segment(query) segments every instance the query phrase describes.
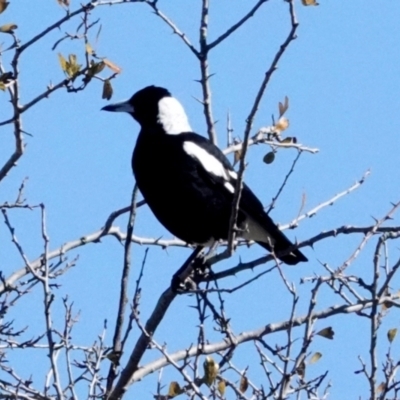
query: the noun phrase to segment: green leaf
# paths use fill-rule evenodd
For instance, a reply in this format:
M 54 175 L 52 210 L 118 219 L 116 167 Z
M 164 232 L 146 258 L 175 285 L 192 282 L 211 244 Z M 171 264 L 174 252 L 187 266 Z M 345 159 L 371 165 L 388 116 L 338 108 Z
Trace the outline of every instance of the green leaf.
M 387 335 L 389 342 L 392 343 L 395 338 L 397 334 L 397 328 L 393 328 L 388 330 Z
M 219 393 L 222 395 L 220 396 L 224 396 L 226 389 L 226 384 L 225 380 L 221 379 L 218 384 L 217 388 Z
M 275 159 L 275 152 L 272 151 L 272 152 L 267 153 L 263 158 L 264 163 L 269 164 L 271 164 Z
M 206 359 L 203 364 L 204 370 L 204 380 L 207 385 L 210 386 L 213 384 L 218 374 L 219 366 L 219 364 L 213 360 L 212 356 L 207 356 Z
M 285 96 L 285 99 L 283 105 L 280 101 L 278 105 L 279 111 L 279 118 L 281 118 L 282 117 L 289 107 L 289 100 L 287 96 Z
M 94 62 L 92 63 L 89 69 L 90 73 L 93 76 L 101 72 L 105 67 L 105 63 L 101 61 L 101 62 L 96 63 Z

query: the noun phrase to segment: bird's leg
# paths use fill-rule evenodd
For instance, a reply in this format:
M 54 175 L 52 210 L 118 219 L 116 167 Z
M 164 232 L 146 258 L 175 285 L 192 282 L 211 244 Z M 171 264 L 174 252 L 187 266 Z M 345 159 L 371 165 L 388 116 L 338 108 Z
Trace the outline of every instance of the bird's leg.
M 185 287 L 185 282 L 194 270 L 198 267 L 198 263 L 196 263 L 197 258 L 201 252 L 205 248 L 202 246 L 197 246 L 192 253 L 184 263 L 174 275 L 171 281 L 171 288 L 173 292 L 182 292 Z

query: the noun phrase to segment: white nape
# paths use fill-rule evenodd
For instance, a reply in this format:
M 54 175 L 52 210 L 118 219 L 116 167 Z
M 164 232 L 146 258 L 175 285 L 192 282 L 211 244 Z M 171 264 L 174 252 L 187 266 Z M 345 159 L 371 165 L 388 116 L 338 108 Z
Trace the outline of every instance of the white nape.
M 184 109 L 177 99 L 170 97 L 163 97 L 158 103 L 158 121 L 163 127 L 166 133 L 172 135 L 179 134 L 185 132 L 191 132 L 192 130 L 189 124 L 187 116 L 185 113 Z

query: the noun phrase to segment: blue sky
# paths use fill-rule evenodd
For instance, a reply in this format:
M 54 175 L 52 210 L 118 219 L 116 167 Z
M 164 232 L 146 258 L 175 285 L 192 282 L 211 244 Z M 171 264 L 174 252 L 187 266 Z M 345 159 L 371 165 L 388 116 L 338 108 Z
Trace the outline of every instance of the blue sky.
M 398 155 L 400 124 L 400 54 L 398 20 L 400 5 L 397 1 L 377 2 L 320 0 L 320 7 L 304 7 L 297 1 L 298 36 L 285 53 L 270 83 L 254 124 L 254 129 L 271 124 L 271 114 L 277 114 L 277 104 L 288 95 L 290 127 L 287 134 L 307 146 L 320 149 L 318 154 L 303 154 L 289 183 L 271 215 L 275 221 L 284 225 L 296 217 L 305 193 L 306 211 L 349 187 L 369 169 L 372 173 L 360 189 L 301 223 L 298 229 L 288 232 L 288 236 L 302 240 L 344 224 L 364 226 L 383 216 L 400 196 L 398 185 L 400 174 Z M 45 203 L 52 249 L 99 229 L 112 211 L 129 204 L 133 182 L 130 159 L 139 126 L 126 116 L 99 112 L 107 102 L 101 99 L 102 84 L 94 80 L 83 93 L 68 94 L 61 89 L 23 115 L 23 128 L 32 135 L 26 137 L 26 153 L 0 186 L 0 203 L 14 199 L 23 178 L 29 177 L 25 194 L 30 204 Z M 115 100 L 126 99 L 143 86 L 155 84 L 167 87 L 184 105 L 194 131 L 205 134 L 206 127 L 201 106 L 195 99 L 201 97 L 198 63 L 179 38 L 143 3 L 97 7 L 92 14 L 93 19 L 100 18 L 102 27 L 99 39 L 95 45 L 96 28 L 90 41 L 100 56 L 105 56 L 123 69 L 113 84 Z M 237 32 L 210 53 L 210 72 L 215 74 L 211 81 L 213 108 L 219 144 L 226 146 L 226 114 L 230 112 L 235 136 L 242 137 L 245 121 L 264 73 L 290 28 L 286 2 L 271 0 Z M 57 309 L 61 310 L 60 299 L 67 293 L 81 315 L 75 333 L 77 342 L 90 344 L 102 328 L 104 318 L 109 320 L 108 340 L 111 341 L 123 255 L 122 246 L 112 238 L 105 238 L 102 244 L 91 244 L 72 254 L 79 254 L 78 265 L 61 278 L 62 287 L 57 292 Z M 336 333 L 334 342 L 318 339 L 312 348 L 323 353 L 323 358 L 312 368 L 331 369 L 332 399 L 367 397 L 366 379 L 352 373 L 360 367 L 357 356 L 366 352 L 368 326 L 365 321 L 347 315 L 329 321 Z M 235 316 L 231 322 L 236 333 L 288 318 L 287 296 L 277 275 L 268 275 L 252 286 L 227 297 L 226 307 Z M 65 32 L 73 33 L 78 21 L 74 19 L 27 51 L 21 61 L 21 102 L 25 103 L 43 91 L 50 82 L 55 84 L 64 78 L 56 55 L 74 53 L 83 61 L 84 48 L 81 42 L 65 40 L 52 52 L 51 46 Z M 305 251 L 310 263 L 284 270 L 305 298 L 298 313 L 303 314 L 310 286 L 298 284 L 301 277 L 324 273 L 320 261 L 337 268 L 352 253 L 363 237 L 344 237 L 327 241 Z M 261 159 L 268 149 L 262 145 L 250 149 L 246 180 L 265 205 L 275 195 L 296 154 L 294 150 L 279 151 L 274 163 L 266 166 Z M 142 316 L 144 320 L 176 268 L 188 256 L 189 250 L 151 248 L 143 281 Z M 12 2 L 6 12 L 0 15 L 0 24 L 11 22 L 18 24 L 17 34 L 23 43 L 65 14 L 55 0 L 41 4 Z M 190 345 L 194 339 L 189 331 L 183 336 L 179 327 L 187 321 L 196 323 L 195 315 L 188 305 L 194 305 L 194 297 L 180 295 L 160 329 L 156 340 L 169 342 L 171 351 Z M 9 214 L 30 260 L 42 253 L 39 211 L 18 210 Z M 197 46 L 200 3 L 181 0 L 158 5 Z M 210 2 L 210 39 L 216 38 L 249 9 L 249 2 L 225 2 Z M 38 328 L 44 325 L 40 318 L 41 292 L 37 289 L 11 311 L 13 319 L 22 313 L 27 318 L 17 323 Z M 22 263 L 11 244 L 5 226 L 0 227 L 0 250 L 1 268 L 7 276 Z M 145 237 L 171 237 L 144 207 L 138 215 L 136 233 Z M 4 125 L 0 130 L 0 165 L 4 163 L 13 148 L 12 128 Z M 354 275 L 371 276 L 373 248 L 370 244 L 353 268 Z M 155 390 L 154 377 L 132 389 L 132 393 L 150 396 Z M 133 254 L 135 271 L 131 277 L 132 288 L 146 248 L 134 245 Z M 7 93 L 0 92 L 0 121 L 11 117 Z M 392 315 L 382 328 L 382 355 L 386 345 L 384 332 L 399 322 L 393 310 Z M 255 247 L 241 251 L 241 258 L 247 262 L 263 252 Z M 250 272 L 223 282 L 228 288 L 252 276 Z M 321 309 L 339 301 L 327 293 L 319 299 Z M 236 362 L 242 370 L 254 360 L 244 352 Z M 397 260 L 399 250 L 393 245 L 390 253 L 393 262 Z M 3 34 L 0 41 L 3 49 L 10 43 L 10 38 Z M 217 270 L 236 264 L 237 257 L 219 266 Z M 3 66 L 8 69 L 9 52 L 2 57 Z M 117 223 L 124 231 L 127 219 L 121 217 Z M 79 2 L 71 0 L 71 11 L 79 6 Z M 155 350 L 148 358 L 159 357 Z M 391 224 L 399 225 L 396 215 Z

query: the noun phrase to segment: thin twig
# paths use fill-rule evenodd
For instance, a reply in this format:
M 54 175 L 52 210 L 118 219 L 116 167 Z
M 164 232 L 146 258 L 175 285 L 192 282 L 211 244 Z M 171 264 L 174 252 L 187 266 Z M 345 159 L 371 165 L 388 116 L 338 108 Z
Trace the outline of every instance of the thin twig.
M 310 314 L 298 317 L 278 323 L 271 323 L 258 329 L 244 332 L 235 336 L 235 342 L 239 345 L 246 342 L 257 340 L 276 332 L 286 331 L 290 325 L 297 327 L 302 325 L 308 320 L 320 320 L 329 318 L 336 315 L 344 315 L 357 313 L 372 307 L 372 301 L 368 300 L 364 300 L 353 305 L 337 305 L 329 307 L 320 311 L 316 311 Z M 168 365 L 168 361 L 163 357 L 143 366 L 134 373 L 131 378 L 131 383 L 138 381 L 142 379 L 149 374 L 159 369 Z M 212 354 L 226 350 L 231 346 L 230 342 L 223 340 L 223 341 L 205 344 L 201 351 L 203 355 Z M 180 350 L 169 355 L 171 359 L 177 362 L 188 357 L 193 357 L 200 351 L 195 347 L 191 347 L 190 349 Z M 382 297 L 378 304 L 382 304 L 388 301 L 392 302 L 400 299 L 400 294 L 392 294 L 394 295 Z
M 223 41 L 226 39 L 246 22 L 249 18 L 253 17 L 259 8 L 265 3 L 269 1 L 270 0 L 259 0 L 248 13 L 243 16 L 238 22 L 233 25 L 225 32 L 212 42 L 208 44 L 208 50 L 210 50 L 214 47 L 218 45 Z
M 277 69 L 277 65 L 279 61 L 291 42 L 295 39 L 298 25 L 294 12 L 294 7 L 293 0 L 288 0 L 291 24 L 291 28 L 287 37 L 280 47 L 273 60 L 269 68 L 266 72 L 257 94 L 254 102 L 248 117 L 247 117 L 245 130 L 241 153 L 238 177 L 236 181 L 234 197 L 232 204 L 229 228 L 228 247 L 230 252 L 232 252 L 236 231 L 236 223 L 238 214 L 241 195 L 243 185 L 243 181 L 245 166 L 245 162 L 251 130 L 253 125 L 253 122 L 259 107 L 259 105 L 274 71 Z
M 121 285 L 120 295 L 114 335 L 113 340 L 113 352 L 116 358 L 111 364 L 107 378 L 107 393 L 109 393 L 112 387 L 114 381 L 117 375 L 117 368 L 119 364 L 119 359 L 122 353 L 122 346 L 121 339 L 126 309 L 126 305 L 128 301 L 128 292 L 129 276 L 131 264 L 131 252 L 132 242 L 131 238 L 133 233 L 134 225 L 136 214 L 136 198 L 138 191 L 137 183 L 135 185 L 132 194 L 130 214 L 128 223 L 127 232 L 124 249 L 124 264 L 120 283 Z
M 208 28 L 209 6 L 209 0 L 202 0 L 202 7 L 200 24 L 199 39 L 200 48 L 199 57 L 201 76 L 200 83 L 202 88 L 203 96 L 202 105 L 203 103 L 203 112 L 206 120 L 208 137 L 217 146 L 217 138 L 212 110 L 211 99 L 211 90 L 209 81 L 212 75 L 209 74 L 208 53 L 209 49 L 207 44 Z

